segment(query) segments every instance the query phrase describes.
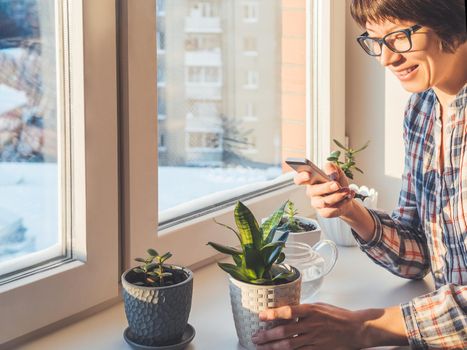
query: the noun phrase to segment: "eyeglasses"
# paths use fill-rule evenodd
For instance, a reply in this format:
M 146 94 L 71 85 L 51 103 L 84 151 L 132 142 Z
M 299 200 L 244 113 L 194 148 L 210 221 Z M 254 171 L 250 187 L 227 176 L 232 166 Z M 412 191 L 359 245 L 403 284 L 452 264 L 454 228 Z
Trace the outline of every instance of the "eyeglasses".
M 372 38 L 368 36 L 368 32 L 363 33 L 361 36 L 357 37 L 357 41 L 367 54 L 371 56 L 381 56 L 382 52 L 382 44 L 386 45 L 390 50 L 396 53 L 402 53 L 410 51 L 412 48 L 412 44 L 411 35 L 421 28 L 423 27 L 419 25 L 415 25 L 411 27 L 403 30 L 396 31 L 386 34 L 382 39 Z

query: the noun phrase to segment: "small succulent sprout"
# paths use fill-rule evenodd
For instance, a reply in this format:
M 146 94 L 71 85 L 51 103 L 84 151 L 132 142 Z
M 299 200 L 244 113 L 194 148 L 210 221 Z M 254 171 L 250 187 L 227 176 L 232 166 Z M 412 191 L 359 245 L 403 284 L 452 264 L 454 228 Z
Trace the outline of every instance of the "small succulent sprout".
M 269 285 L 285 283 L 291 281 L 295 278 L 295 274 L 281 264 L 285 260 L 285 255 L 282 251 L 288 238 L 289 232 L 285 232 L 276 240 L 273 240 L 277 229 L 283 216 L 287 201 L 263 223 L 259 225 L 253 214 L 240 200 L 235 207 L 234 214 L 237 229 L 215 221 L 219 224 L 234 232 L 239 240 L 240 248 L 229 247 L 217 243 L 211 242 L 206 243 L 221 253 L 229 255 L 233 258 L 234 264 L 226 263 L 218 263 L 219 267 L 236 279 L 243 282 L 260 285 Z
M 333 163 L 342 169 L 345 174 L 349 179 L 353 179 L 353 170 L 363 173 L 361 169 L 356 166 L 355 154 L 362 151 L 368 147 L 370 141 L 368 141 L 361 147 L 355 150 L 349 147 L 346 147 L 338 141 L 334 139 L 334 143 L 340 148 L 344 151 L 344 162 L 340 161 L 339 159 L 341 155 L 341 151 L 337 150 L 332 152 L 327 159 L 329 161 Z
M 142 263 L 142 264 L 132 269 L 134 272 L 140 274 L 144 274 L 143 281 L 136 282 L 135 285 L 148 286 L 162 286 L 167 285 L 167 279 L 172 277 L 172 273 L 165 270 L 166 267 L 170 267 L 169 265 L 165 265 L 164 262 L 169 259 L 173 255 L 169 252 L 165 253 L 161 257 L 155 249 L 147 249 L 148 257 L 146 258 L 135 258 L 135 261 Z
M 284 231 L 295 232 L 299 232 L 302 230 L 301 229 L 297 220 L 295 216 L 298 214 L 298 210 L 294 206 L 293 202 L 289 201 L 288 200 L 285 211 L 287 220 L 284 224 L 280 226 L 280 230 Z

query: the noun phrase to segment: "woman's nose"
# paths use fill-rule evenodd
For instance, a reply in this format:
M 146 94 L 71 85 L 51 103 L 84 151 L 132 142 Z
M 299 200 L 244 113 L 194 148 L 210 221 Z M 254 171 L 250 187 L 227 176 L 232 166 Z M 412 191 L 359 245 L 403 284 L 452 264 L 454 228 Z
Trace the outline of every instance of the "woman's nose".
M 380 64 L 385 67 L 386 67 L 393 64 L 397 62 L 401 59 L 402 55 L 398 53 L 396 53 L 390 50 L 386 45 L 382 45 L 382 52 L 380 57 L 379 58 Z

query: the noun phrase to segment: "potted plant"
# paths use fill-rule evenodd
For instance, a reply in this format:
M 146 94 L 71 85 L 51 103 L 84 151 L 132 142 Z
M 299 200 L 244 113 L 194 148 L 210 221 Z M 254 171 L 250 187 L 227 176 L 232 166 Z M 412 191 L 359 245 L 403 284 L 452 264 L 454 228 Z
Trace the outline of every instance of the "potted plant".
M 298 215 L 298 211 L 295 207 L 294 202 L 288 201 L 286 205 L 284 216 L 281 219 L 276 235 L 280 234 L 282 232 L 289 231 L 289 241 L 305 243 L 312 246 L 320 239 L 321 234 L 321 230 L 319 225 L 317 221 L 310 218 L 303 217 Z
M 316 217 L 326 236 L 337 244 L 343 246 L 353 246 L 358 245 L 352 235 L 350 226 L 340 219 L 338 218 L 324 218 L 319 215 Z M 353 171 L 357 171 L 363 174 L 362 170 L 356 166 L 355 155 L 368 147 L 369 141 L 365 143 L 362 147 L 355 149 L 355 150 L 349 147 L 345 147 L 342 143 L 334 139 L 334 143 L 344 152 L 344 158 L 342 162 L 340 159 L 342 152 L 338 150 L 332 152 L 327 159 L 329 161 L 340 167 L 348 179 L 353 180 L 354 176 Z M 356 192 L 355 198 L 361 201 L 365 207 L 376 210 L 378 193 L 372 188 L 370 189 L 366 186 L 362 186 L 360 187 L 354 184 L 350 184 L 349 188 Z
M 129 326 L 124 334 L 126 341 L 131 345 L 154 347 L 166 346 L 183 343 L 189 343 L 194 336 L 194 329 L 187 323 L 191 307 L 193 284 L 193 272 L 186 268 L 165 263 L 173 255 L 169 252 L 160 256 L 155 249 L 147 249 L 148 257 L 134 259 L 141 264 L 122 273 L 123 292 L 125 311 Z
M 251 342 L 251 338 L 258 330 L 272 328 L 276 324 L 259 321 L 258 313 L 264 309 L 296 304 L 300 303 L 301 276 L 299 271 L 294 267 L 283 264 L 286 255 L 282 251 L 289 234 L 286 230 L 278 239 L 274 238 L 278 226 L 284 213 L 286 202 L 263 223 L 259 225 L 253 214 L 242 202 L 238 202 L 234 211 L 234 215 L 237 229 L 221 224 L 235 233 L 239 241 L 240 249 L 221 245 L 213 242 L 207 243 L 217 251 L 232 256 L 234 264 L 226 263 L 218 263 L 219 267 L 230 275 L 229 280 L 230 296 L 235 325 L 240 344 L 248 349 L 255 349 L 255 345 Z

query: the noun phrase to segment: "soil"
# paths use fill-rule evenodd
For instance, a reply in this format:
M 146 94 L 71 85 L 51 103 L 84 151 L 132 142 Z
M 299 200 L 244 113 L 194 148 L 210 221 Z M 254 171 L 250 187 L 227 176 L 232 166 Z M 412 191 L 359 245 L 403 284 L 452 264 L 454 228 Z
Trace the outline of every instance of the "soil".
M 172 273 L 172 276 L 164 278 L 164 285 L 160 287 L 162 287 L 179 284 L 189 278 L 189 274 L 180 268 L 173 268 L 165 266 L 164 268 L 164 272 L 168 272 Z M 144 283 L 146 287 L 154 287 L 151 285 L 146 285 L 144 279 L 144 273 L 137 273 L 133 271 L 129 271 L 125 277 L 129 283 L 134 284 L 140 282 Z
M 297 222 L 300 229 L 299 231 L 291 231 L 294 232 L 300 232 L 313 231 L 317 229 L 316 225 L 315 225 L 312 223 L 305 223 L 297 219 L 296 222 Z M 287 218 L 282 218 L 280 223 L 280 227 L 281 226 L 287 223 Z

